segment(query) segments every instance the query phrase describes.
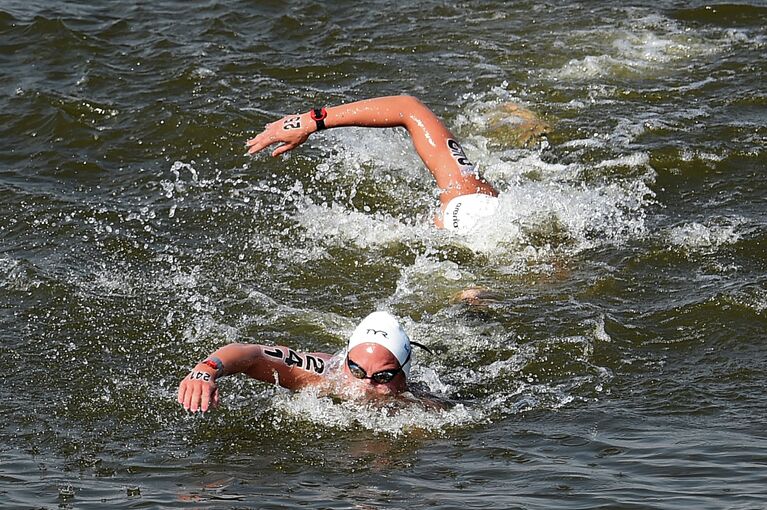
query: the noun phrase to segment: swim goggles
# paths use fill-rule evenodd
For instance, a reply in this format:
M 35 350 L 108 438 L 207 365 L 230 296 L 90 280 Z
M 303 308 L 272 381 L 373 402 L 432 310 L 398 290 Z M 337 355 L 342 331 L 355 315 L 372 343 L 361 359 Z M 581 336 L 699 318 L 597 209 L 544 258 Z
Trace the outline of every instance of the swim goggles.
M 354 362 L 347 356 L 346 361 L 348 369 L 354 377 L 358 379 L 369 379 L 379 384 L 385 384 L 391 382 L 395 376 L 403 370 L 402 367 L 407 364 L 410 359 L 410 354 L 409 354 L 405 361 L 400 367 L 395 369 L 376 372 L 369 376 L 368 376 L 366 371 L 360 366 Z

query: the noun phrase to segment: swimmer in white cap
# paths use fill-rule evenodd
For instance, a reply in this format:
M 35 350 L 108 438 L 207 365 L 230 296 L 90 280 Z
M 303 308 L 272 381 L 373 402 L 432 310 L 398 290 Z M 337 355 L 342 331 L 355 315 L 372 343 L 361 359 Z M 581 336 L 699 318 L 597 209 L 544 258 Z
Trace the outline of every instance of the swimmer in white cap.
M 356 327 L 340 360 L 331 354 L 314 352 L 310 353 L 297 352 L 287 347 L 234 343 L 224 346 L 196 365 L 179 385 L 178 401 L 186 410 L 206 412 L 211 405 L 219 405 L 218 378 L 243 372 L 253 378 L 295 390 L 312 386 L 326 386 L 332 380 L 335 384 L 352 385 L 368 396 L 396 396 L 408 390 L 408 379 L 412 362 L 412 345 L 424 346 L 411 341 L 397 319 L 387 312 L 379 311 L 369 315 Z
M 477 166 L 471 163 L 456 138 L 430 109 L 417 99 L 410 96 L 391 96 L 370 99 L 332 107 L 314 109 L 306 113 L 287 116 L 269 125 L 257 136 L 247 142 L 248 152 L 254 154 L 274 144 L 280 144 L 272 151 L 272 156 L 277 156 L 293 149 L 305 142 L 311 134 L 319 130 L 349 126 L 374 127 L 405 127 L 409 133 L 417 152 L 435 179 L 440 191 L 440 213 L 435 216 L 435 226 L 462 233 L 468 232 L 481 218 L 492 215 L 498 207 L 498 193 L 492 185 L 479 175 Z

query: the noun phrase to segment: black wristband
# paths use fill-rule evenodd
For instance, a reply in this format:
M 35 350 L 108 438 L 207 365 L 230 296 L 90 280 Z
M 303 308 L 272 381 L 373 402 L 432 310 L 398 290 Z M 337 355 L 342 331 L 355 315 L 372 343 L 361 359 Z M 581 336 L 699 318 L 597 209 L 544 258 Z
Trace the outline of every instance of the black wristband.
M 315 108 L 310 111 L 310 117 L 316 122 L 317 130 L 322 130 L 327 129 L 325 125 L 324 120 L 327 116 L 327 110 L 323 107 L 321 108 Z

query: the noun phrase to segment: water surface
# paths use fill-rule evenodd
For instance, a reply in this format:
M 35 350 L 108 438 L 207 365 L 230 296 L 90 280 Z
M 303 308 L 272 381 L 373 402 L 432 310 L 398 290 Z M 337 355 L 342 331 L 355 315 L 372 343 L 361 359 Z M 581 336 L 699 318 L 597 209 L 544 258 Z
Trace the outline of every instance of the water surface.
M 762 347 L 767 319 L 767 228 L 765 52 L 767 9 L 761 2 L 714 4 L 665 0 L 650 6 L 584 2 L 362 3 L 348 2 L 142 2 L 132 5 L 6 0 L 0 7 L 0 97 L 4 148 L 0 161 L 0 358 L 7 372 L 0 393 L 0 507 L 5 508 L 635 508 L 764 508 L 767 479 L 767 357 Z M 359 320 L 376 308 L 396 312 L 413 338 L 436 348 L 434 357 L 420 352 L 412 371 L 415 382 L 456 403 L 444 412 L 408 406 L 394 411 L 284 390 L 241 378 L 222 381 L 223 407 L 205 416 L 186 415 L 174 400 L 177 383 L 197 360 L 229 341 L 277 343 L 314 351 L 338 352 Z M 433 183 L 402 130 L 337 129 L 319 133 L 287 158 L 246 157 L 244 142 L 281 114 L 400 92 L 417 96 L 438 113 L 501 193 L 500 216 L 464 238 L 431 227 L 436 196 Z M 507 102 L 524 105 L 551 125 L 545 141 L 527 148 L 511 147 L 491 126 Z M 473 285 L 491 289 L 496 298 L 481 308 L 451 302 L 452 294 Z

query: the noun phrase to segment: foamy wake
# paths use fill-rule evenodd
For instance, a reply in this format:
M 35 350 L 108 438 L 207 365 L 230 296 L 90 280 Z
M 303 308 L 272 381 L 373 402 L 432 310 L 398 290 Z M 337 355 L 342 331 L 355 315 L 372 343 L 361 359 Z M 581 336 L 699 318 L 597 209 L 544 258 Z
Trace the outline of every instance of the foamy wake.
M 358 428 L 392 436 L 398 436 L 415 431 L 422 431 L 439 434 L 451 427 L 465 426 L 486 420 L 484 411 L 479 408 L 470 408 L 460 403 L 446 409 L 427 409 L 415 403 L 395 405 L 365 403 L 355 400 L 339 400 L 319 395 L 316 390 L 309 389 L 294 393 L 281 392 L 272 402 L 272 406 L 278 411 L 279 421 L 283 416 L 292 420 L 307 421 L 321 426 L 346 430 Z
M 717 34 L 707 34 L 701 31 L 693 31 L 678 22 L 659 15 L 652 15 L 636 19 L 631 17 L 623 23 L 608 27 L 602 27 L 592 32 L 572 34 L 571 41 L 562 42 L 572 47 L 593 48 L 596 54 L 588 55 L 570 60 L 559 68 L 550 70 L 545 73 L 547 78 L 557 80 L 591 80 L 596 78 L 659 75 L 676 63 L 684 63 L 698 56 L 715 54 L 728 51 L 731 46 L 745 35 L 741 32 L 732 30 L 722 31 Z M 580 41 L 583 37 L 588 38 L 588 42 Z
M 736 243 L 740 238 L 739 230 L 743 224 L 742 220 L 736 219 L 734 220 L 721 220 L 716 223 L 705 224 L 696 222 L 687 223 L 671 228 L 667 235 L 669 243 L 674 247 L 691 253 L 698 252 L 712 253 L 722 246 Z

